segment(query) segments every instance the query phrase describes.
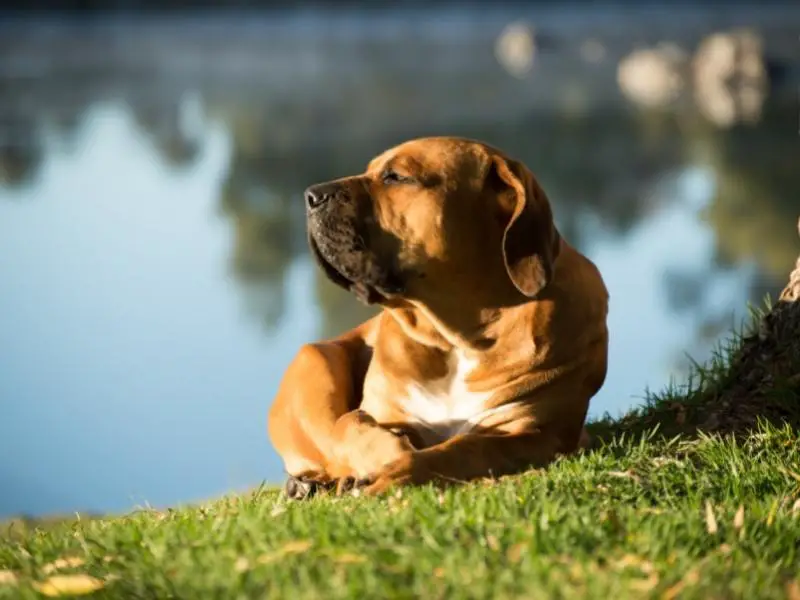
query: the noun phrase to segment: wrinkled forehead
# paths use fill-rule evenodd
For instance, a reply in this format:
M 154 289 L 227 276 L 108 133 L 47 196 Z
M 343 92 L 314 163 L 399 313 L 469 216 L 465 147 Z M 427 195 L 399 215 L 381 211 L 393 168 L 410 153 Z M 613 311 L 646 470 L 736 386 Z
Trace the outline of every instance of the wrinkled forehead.
M 479 175 L 485 165 L 488 154 L 487 149 L 483 145 L 473 141 L 455 138 L 422 138 L 409 141 L 387 150 L 369 162 L 367 169 L 367 174 L 378 174 L 389 169 L 402 171 L 406 174 L 419 176 L 436 174 L 449 177 L 456 177 L 463 180 Z

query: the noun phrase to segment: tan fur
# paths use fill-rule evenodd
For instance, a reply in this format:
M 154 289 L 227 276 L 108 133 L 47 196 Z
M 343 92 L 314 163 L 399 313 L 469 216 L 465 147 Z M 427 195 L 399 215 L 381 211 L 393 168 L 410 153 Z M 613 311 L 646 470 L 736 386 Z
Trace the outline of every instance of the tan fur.
M 529 170 L 491 146 L 457 138 L 425 138 L 401 144 L 373 160 L 364 174 L 330 183 L 341 206 L 325 207 L 323 216 L 309 213 L 309 227 L 325 271 L 347 273 L 352 290 L 378 300 L 384 309 L 378 316 L 338 338 L 304 346 L 287 370 L 270 412 L 269 435 L 290 474 L 329 482 L 348 477 L 369 481 L 365 493 L 380 493 L 396 485 L 462 481 L 545 466 L 560 453 L 569 453 L 588 442 L 583 427 L 590 399 L 605 381 L 608 337 L 606 325 L 608 293 L 594 264 L 570 246 L 555 229 L 548 199 Z M 396 292 L 350 273 L 388 266 L 403 273 L 403 291 Z M 368 251 L 337 255 L 346 245 L 327 231 L 348 237 L 351 223 L 369 228 Z M 355 218 L 353 205 L 371 216 Z M 390 170 L 403 180 L 386 179 Z M 332 275 L 344 286 L 346 278 Z

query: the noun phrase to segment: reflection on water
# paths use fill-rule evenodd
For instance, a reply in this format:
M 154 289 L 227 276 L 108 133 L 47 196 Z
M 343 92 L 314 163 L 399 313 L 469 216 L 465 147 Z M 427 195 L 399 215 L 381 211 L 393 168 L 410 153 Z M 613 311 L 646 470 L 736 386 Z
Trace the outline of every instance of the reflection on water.
M 373 313 L 323 278 L 306 254 L 301 190 L 309 183 L 359 170 L 381 148 L 414 135 L 445 132 L 484 139 L 521 158 L 536 171 L 553 201 L 560 230 L 601 267 L 611 293 L 611 355 L 607 383 L 592 405 L 592 415 L 622 411 L 684 372 L 689 359 L 705 360 L 719 336 L 744 317 L 743 306 L 779 289 L 794 258 L 800 158 L 794 99 L 773 89 L 756 124 L 720 128 L 693 108 L 652 111 L 635 110 L 618 95 L 580 90 L 580 81 L 615 81 L 615 68 L 538 52 L 531 74 L 508 74 L 497 64 L 493 37 L 466 21 L 438 41 L 441 63 L 406 63 L 391 51 L 404 45 L 403 38 L 365 39 L 365 48 L 352 48 L 357 35 L 301 52 L 277 51 L 257 30 L 229 24 L 204 40 L 192 27 L 176 38 L 153 24 L 147 53 L 135 46 L 141 36 L 118 27 L 116 51 L 102 61 L 92 52 L 110 33 L 27 35 L 0 45 L 0 205 L 0 396 L 3 400 L 0 439 L 0 514 L 78 510 L 124 510 L 137 503 L 160 505 L 192 500 L 281 478 L 280 465 L 265 436 L 265 413 L 283 370 L 300 343 L 338 333 Z M 308 73 L 325 73 L 324 86 L 311 86 Z M 560 89 L 549 99 L 535 93 L 534 86 Z M 474 80 L 488 81 L 482 97 L 475 97 Z M 414 49 L 434 42 L 422 35 Z M 230 41 L 220 58 L 220 39 Z

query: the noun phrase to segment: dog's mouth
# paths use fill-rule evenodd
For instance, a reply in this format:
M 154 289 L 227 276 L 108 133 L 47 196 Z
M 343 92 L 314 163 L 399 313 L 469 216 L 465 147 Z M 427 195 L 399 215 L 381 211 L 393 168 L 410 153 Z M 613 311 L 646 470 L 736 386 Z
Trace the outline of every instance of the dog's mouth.
M 309 233 L 308 238 L 309 244 L 313 255 L 316 261 L 322 268 L 324 272 L 332 282 L 344 288 L 349 289 L 353 282 L 337 269 L 333 265 L 322 253 L 318 244 L 313 235 Z
M 335 284 L 351 292 L 363 303 L 367 305 L 377 304 L 388 300 L 388 295 L 402 292 L 401 286 L 387 286 L 372 282 L 363 281 L 344 273 L 342 268 L 336 266 L 334 262 L 326 256 L 313 234 L 309 233 L 308 238 L 312 253 L 317 262 L 322 268 L 327 277 Z

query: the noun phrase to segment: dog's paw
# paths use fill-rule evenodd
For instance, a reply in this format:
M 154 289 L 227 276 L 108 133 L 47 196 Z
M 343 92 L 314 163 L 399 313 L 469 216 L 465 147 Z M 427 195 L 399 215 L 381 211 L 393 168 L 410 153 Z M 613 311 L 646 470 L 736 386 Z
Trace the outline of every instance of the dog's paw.
M 371 479 L 357 479 L 353 477 L 344 477 L 339 479 L 336 486 L 336 496 L 351 495 L 359 495 L 361 490 L 373 482 Z
M 431 480 L 431 474 L 426 471 L 417 453 L 410 453 L 387 465 L 379 472 L 371 480 L 363 489 L 363 494 L 367 496 L 377 496 L 384 495 L 397 488 L 409 485 L 424 484 Z
M 330 484 L 326 484 L 322 482 L 307 478 L 289 475 L 284 486 L 284 493 L 287 498 L 291 500 L 305 500 L 311 498 L 320 490 L 326 490 L 330 488 Z
M 291 500 L 303 500 L 312 497 L 316 492 L 316 482 L 312 481 L 305 481 L 297 477 L 289 475 L 284 486 L 284 493 L 287 498 Z
M 356 410 L 340 417 L 336 424 L 338 443 L 334 449 L 334 456 L 327 468 L 328 474 L 335 479 L 340 480 L 350 477 L 357 480 L 369 478 L 380 471 L 388 464 L 392 463 L 415 451 L 407 436 L 385 428 L 377 423 L 370 415 L 363 411 Z

